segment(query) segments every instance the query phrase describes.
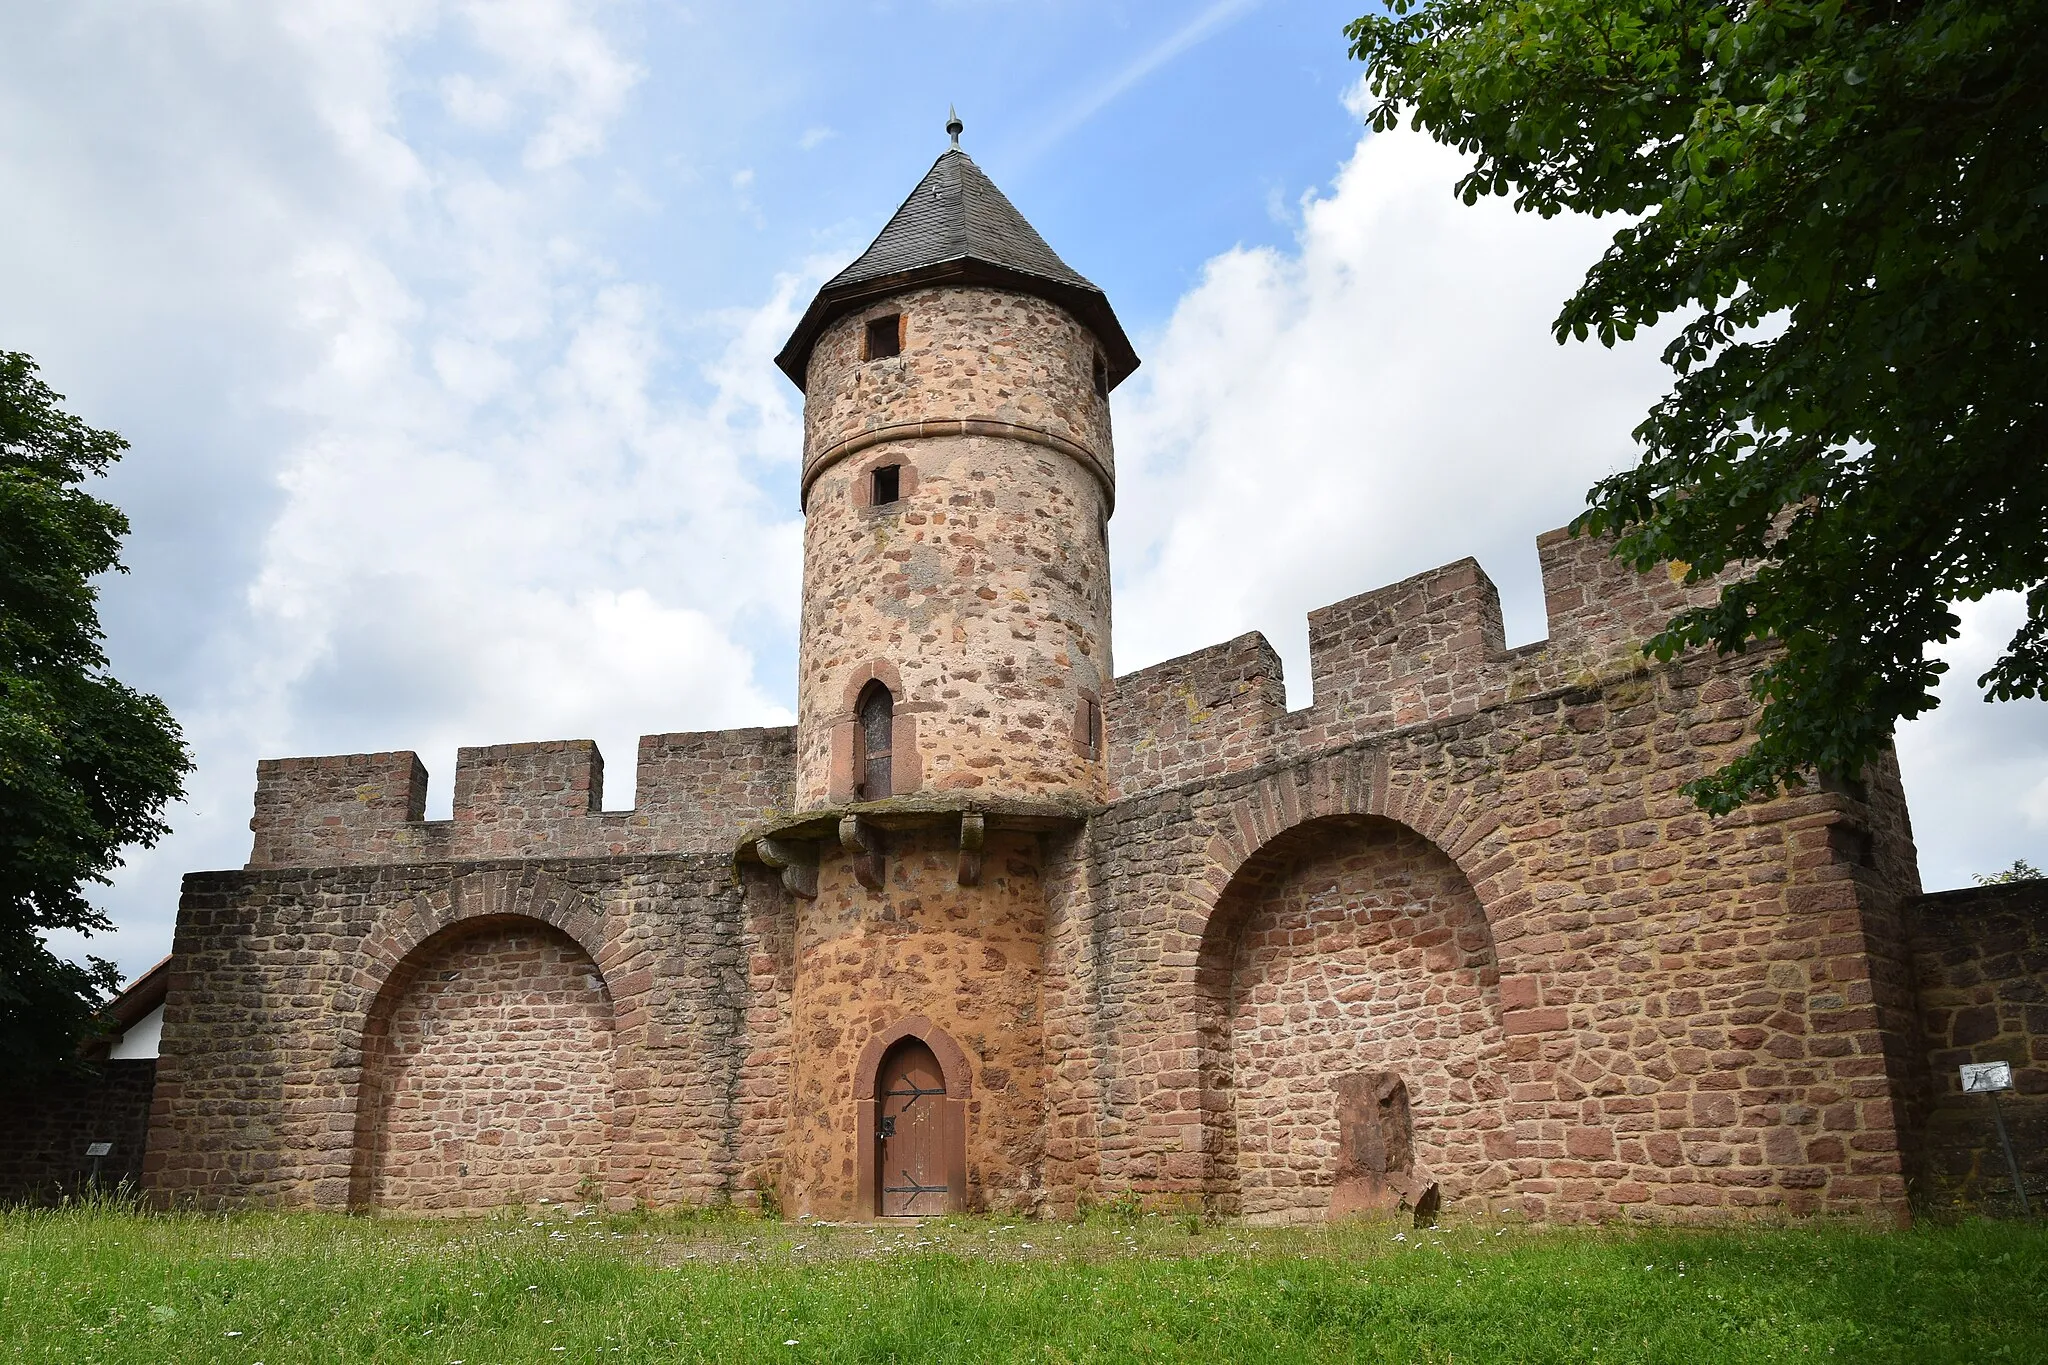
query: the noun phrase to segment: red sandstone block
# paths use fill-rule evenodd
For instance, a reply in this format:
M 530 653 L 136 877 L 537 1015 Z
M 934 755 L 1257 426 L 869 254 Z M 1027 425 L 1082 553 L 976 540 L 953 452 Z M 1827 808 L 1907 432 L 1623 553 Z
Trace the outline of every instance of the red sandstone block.
M 1561 1007 L 1503 1011 L 1503 1026 L 1508 1035 L 1520 1035 L 1557 1032 L 1567 1029 L 1570 1023 L 1568 1010 Z

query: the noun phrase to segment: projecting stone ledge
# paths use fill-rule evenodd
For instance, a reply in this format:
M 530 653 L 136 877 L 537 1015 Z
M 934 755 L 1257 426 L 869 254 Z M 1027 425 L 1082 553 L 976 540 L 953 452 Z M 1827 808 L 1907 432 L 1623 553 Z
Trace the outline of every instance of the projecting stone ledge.
M 834 846 L 859 860 L 858 879 L 872 890 L 880 886 L 890 833 L 956 824 L 959 831 L 959 883 L 968 886 L 979 884 L 982 852 L 988 832 L 1004 830 L 1039 832 L 1073 828 L 1086 822 L 1100 807 L 1076 801 L 1052 799 L 972 799 L 957 795 L 913 795 L 870 802 L 835 805 L 766 820 L 745 830 L 735 848 L 734 861 L 752 860 L 780 872 L 784 888 L 805 899 L 816 897 L 818 861 Z

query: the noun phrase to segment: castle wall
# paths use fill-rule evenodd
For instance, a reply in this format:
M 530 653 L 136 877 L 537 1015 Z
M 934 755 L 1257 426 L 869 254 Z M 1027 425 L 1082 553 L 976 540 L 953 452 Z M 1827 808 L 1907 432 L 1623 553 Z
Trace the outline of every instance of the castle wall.
M 1492 586 L 1469 560 L 1324 609 L 1311 617 L 1315 705 L 1277 714 L 1278 662 L 1255 636 L 1120 680 L 1110 702 L 1116 802 L 1095 818 L 1060 877 L 1048 948 L 1047 1031 L 1059 1095 L 1047 1137 L 1051 1183 L 1078 1196 L 1129 1187 L 1163 1198 L 1219 1198 L 1217 1174 L 1238 1159 L 1203 998 L 1202 946 L 1217 908 L 1245 895 L 1235 879 L 1273 839 L 1325 816 L 1378 816 L 1420 833 L 1459 866 L 1477 895 L 1498 952 L 1503 1107 L 1463 1111 L 1451 1132 L 1415 1133 L 1441 1153 L 1478 1137 L 1487 1166 L 1445 1158 L 1444 1196 L 1473 1204 L 1482 1193 L 1540 1218 L 1713 1217 L 1744 1210 L 1896 1212 L 1904 1196 L 1897 1131 L 1914 1022 L 1896 909 L 1916 882 L 1895 769 L 1883 764 L 1855 790 L 1813 790 L 1710 821 L 1678 789 L 1739 753 L 1751 718 L 1748 657 L 1645 666 L 1639 645 L 1679 608 L 1716 590 L 1664 573 L 1637 576 L 1606 559 L 1602 545 L 1551 535 L 1539 541 L 1552 634 L 1539 645 L 1502 649 Z M 1303 1144 L 1288 1151 L 1322 1170 L 1290 1169 L 1305 1192 L 1334 1177 L 1329 1097 L 1304 1080 Z M 1361 1071 L 1380 1053 L 1367 1015 L 1335 1002 L 1314 1026 L 1357 1041 Z M 1275 1216 L 1292 1216 L 1324 1195 L 1280 1192 L 1277 1178 L 1260 1194 Z M 1422 1100 L 1417 1125 L 1447 1122 Z M 1236 1027 L 1269 1029 L 1254 1011 Z
M 1213 1124 L 1220 1142 L 1208 1187 L 1212 1199 L 1255 1221 L 1320 1220 L 1329 1216 L 1343 1159 L 1339 1089 L 1343 1077 L 1390 1071 L 1402 1077 L 1412 1114 L 1416 1162 L 1431 1177 L 1457 1186 L 1473 1206 L 1509 1183 L 1509 1171 L 1486 1150 L 1486 1136 L 1503 1128 L 1508 1097 L 1497 965 L 1484 911 L 1465 874 L 1428 840 L 1393 822 L 1342 820 L 1306 825 L 1268 845 L 1210 921 L 1204 946 L 1207 1004 L 1218 1009 L 1203 1041 L 1219 1105 Z
M 2035 1209 L 2048 1205 L 2048 881 L 2036 880 L 1938 893 L 1919 898 L 1907 907 L 1925 1059 L 1919 1076 L 1926 1088 L 1915 1126 L 1914 1201 L 1925 1208 L 2013 1212 L 2017 1209 L 1987 1096 L 1962 1094 L 1958 1068 L 1968 1062 L 2011 1062 L 2015 1089 L 1999 1096 L 2010 1138 Z
M 1114 795 L 1121 796 L 1240 771 L 1272 757 L 1273 728 L 1286 713 L 1286 693 L 1279 656 L 1260 634 L 1252 633 L 1118 678 L 1103 704 Z
M 1552 531 L 1537 539 L 1551 633 L 1543 642 L 1505 649 L 1497 590 L 1475 560 L 1465 559 L 1309 613 L 1313 705 L 1287 712 L 1280 661 L 1257 633 L 1118 678 L 1104 706 L 1110 721 L 1111 789 L 1117 799 L 1245 771 L 1405 727 L 1427 725 L 1509 703 L 1515 699 L 1643 672 L 1641 645 L 1683 607 L 1715 600 L 1721 580 L 1689 585 L 1667 570 L 1640 575 L 1607 557 L 1608 542 Z M 1746 693 L 1737 682 L 1711 690 L 1701 721 L 1712 719 L 1733 735 L 1750 713 Z
M 794 729 L 782 727 L 642 736 L 639 746 L 634 809 L 602 812 L 603 758 L 590 740 L 554 741 L 459 749 L 451 820 L 425 821 L 428 772 L 410 751 L 259 761 L 250 868 L 364 865 L 518 857 L 576 857 L 729 851 L 743 828 L 789 810 L 794 767 Z
M 376 1070 L 378 1018 L 416 1018 L 420 980 L 454 970 L 448 1002 L 471 998 L 524 961 L 526 1008 L 599 1008 L 594 996 L 608 997 L 611 1039 L 609 1155 L 596 1183 L 613 1206 L 755 1200 L 776 1181 L 787 1088 L 787 1008 L 791 948 L 779 885 L 758 871 L 739 884 L 725 856 L 648 856 L 503 864 L 445 864 L 205 873 L 188 876 L 176 930 L 146 1169 L 147 1185 L 162 1201 L 336 1208 L 365 1203 L 363 1163 L 381 1128 L 375 1097 L 365 1109 L 365 1053 Z M 463 1185 L 461 1152 L 488 1144 L 492 1103 L 479 1100 L 446 1115 L 447 1125 L 407 1127 L 408 1144 L 431 1132 L 433 1148 L 411 1146 L 409 1190 L 445 1207 L 473 1203 L 522 1172 L 487 1173 L 477 1160 Z M 508 1015 L 496 1034 L 473 1033 L 475 1068 L 519 1065 L 521 1024 Z M 596 967 L 604 989 L 590 993 L 565 956 L 536 958 L 513 942 L 547 943 L 559 955 L 563 936 Z M 592 1015 L 577 1026 L 594 1039 L 603 1031 Z M 592 1045 L 589 1069 L 601 1072 L 605 1051 Z
M 484 919 L 448 932 L 406 961 L 388 983 L 366 1029 L 353 1202 L 362 1207 L 458 1213 L 544 1200 L 574 1202 L 581 1191 L 599 1189 L 609 1166 L 614 1085 L 614 1008 L 598 968 L 582 948 L 560 931 L 537 921 Z
M 53 1076 L 25 1088 L 0 1093 L 0 1203 L 51 1202 L 76 1195 L 96 1178 L 102 1188 L 140 1184 L 156 1062 L 153 1058 L 92 1062 L 82 1073 Z M 89 1144 L 109 1142 L 113 1150 L 98 1162 L 85 1155 Z
M 941 1029 L 963 1053 L 967 1074 L 947 1076 L 948 1098 L 966 1099 L 965 1203 L 975 1210 L 1036 1211 L 1043 1198 L 1040 1152 L 1045 1096 L 1041 1006 L 1045 903 L 1037 836 L 998 829 L 987 834 L 978 885 L 960 886 L 957 834 L 945 827 L 890 833 L 886 882 L 878 892 L 862 887 L 844 853 L 832 852 L 821 861 L 817 899 L 799 906 L 791 1032 L 797 1047 L 786 1164 L 789 1211 L 829 1219 L 867 1216 L 854 1202 L 859 1164 L 857 1101 L 871 1097 L 872 1078 L 859 1065 L 872 1040 L 907 1017 L 921 1017 Z
M 459 984 L 538 966 L 508 947 L 440 968 L 444 931 L 563 936 L 595 966 L 611 1003 L 609 1135 L 528 1166 L 596 1177 L 613 1204 L 766 1198 L 819 1217 L 857 1214 L 863 1050 L 914 1016 L 958 1046 L 969 1206 L 1058 1212 L 1125 1189 L 1283 1220 L 1325 1216 L 1338 1200 L 1346 1078 L 1398 1076 L 1410 1100 L 1415 1154 L 1450 1204 L 1561 1219 L 1726 1217 L 1754 1210 L 1894 1214 L 1903 1204 L 1900 1128 L 1931 1108 L 1910 895 L 1918 886 L 1896 766 L 1710 821 L 1678 789 L 1739 753 L 1754 714 L 1746 683 L 1760 656 L 1644 664 L 1638 643 L 1707 587 L 1625 572 L 1576 542 L 1542 541 L 1551 638 L 1506 651 L 1491 585 L 1469 560 L 1320 610 L 1311 623 L 1315 705 L 1287 713 L 1277 657 L 1255 634 L 1116 680 L 1103 697 L 1111 802 L 1032 835 L 991 823 L 980 884 L 963 886 L 953 824 L 886 829 L 886 882 L 869 891 L 828 836 L 812 901 L 732 850 L 747 825 L 830 797 L 829 712 L 806 709 L 800 759 L 789 729 L 643 740 L 636 811 L 597 812 L 602 762 L 586 742 L 462 751 L 453 820 L 423 822 L 424 775 L 409 753 L 264 764 L 250 870 L 190 877 L 181 911 L 147 1170 L 164 1197 L 336 1207 L 376 1202 L 480 1208 L 514 1188 L 516 1172 L 474 1158 L 505 1105 L 459 1088 L 438 1115 L 380 1120 L 376 1019 L 429 1018 L 405 993 L 449 969 Z M 1079 657 L 1037 653 L 1107 599 L 1106 579 L 1068 575 L 1023 489 L 976 491 L 1026 468 L 1011 443 L 942 436 L 872 451 L 915 463 L 914 498 L 884 526 L 851 496 L 866 454 L 828 467 L 812 490 L 813 553 L 833 553 L 848 594 L 807 605 L 805 705 L 887 672 L 928 790 L 1076 797 L 1082 779 L 1055 769 Z M 1079 464 L 1045 451 L 1027 466 L 1047 517 L 1068 526 L 1094 483 Z M 569 1007 L 567 955 L 526 993 Z M 580 1047 L 601 1075 L 601 1026 L 541 1065 L 553 1076 Z M 941 570 L 986 606 L 963 613 L 935 587 Z M 853 588 L 871 572 L 888 589 L 871 609 Z

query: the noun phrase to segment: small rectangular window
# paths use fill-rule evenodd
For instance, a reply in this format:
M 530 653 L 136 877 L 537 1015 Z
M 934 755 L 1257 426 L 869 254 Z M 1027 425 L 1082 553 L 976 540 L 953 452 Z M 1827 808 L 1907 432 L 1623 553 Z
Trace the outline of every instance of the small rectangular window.
M 899 501 L 901 465 L 888 465 L 876 468 L 872 473 L 871 506 L 881 506 Z
M 1106 357 L 1098 350 L 1093 357 L 1093 380 L 1097 396 L 1106 400 L 1110 390 L 1108 369 Z
M 1099 761 L 1103 756 L 1103 729 L 1100 703 L 1094 695 L 1084 691 L 1077 698 L 1072 737 L 1076 752 L 1087 759 Z
M 901 314 L 892 314 L 871 319 L 866 323 L 865 342 L 866 359 L 873 360 L 894 357 L 900 354 L 902 337 Z

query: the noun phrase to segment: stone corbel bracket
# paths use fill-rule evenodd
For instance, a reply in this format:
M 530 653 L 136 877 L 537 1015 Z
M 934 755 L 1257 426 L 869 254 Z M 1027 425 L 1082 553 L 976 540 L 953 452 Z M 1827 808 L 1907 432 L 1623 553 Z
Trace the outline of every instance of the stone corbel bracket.
M 754 841 L 755 854 L 763 864 L 780 872 L 782 884 L 791 894 L 807 899 L 815 899 L 818 894 L 819 877 L 817 845 L 809 841 L 780 839 L 762 835 Z
M 958 884 L 964 887 L 978 886 L 982 868 L 982 854 L 985 841 L 986 825 L 984 816 L 980 812 L 969 811 L 962 813 L 959 836 Z
M 862 815 L 850 813 L 839 818 L 839 844 L 850 857 L 855 877 L 861 885 L 871 891 L 879 892 L 883 887 L 886 870 L 886 863 L 882 832 Z

